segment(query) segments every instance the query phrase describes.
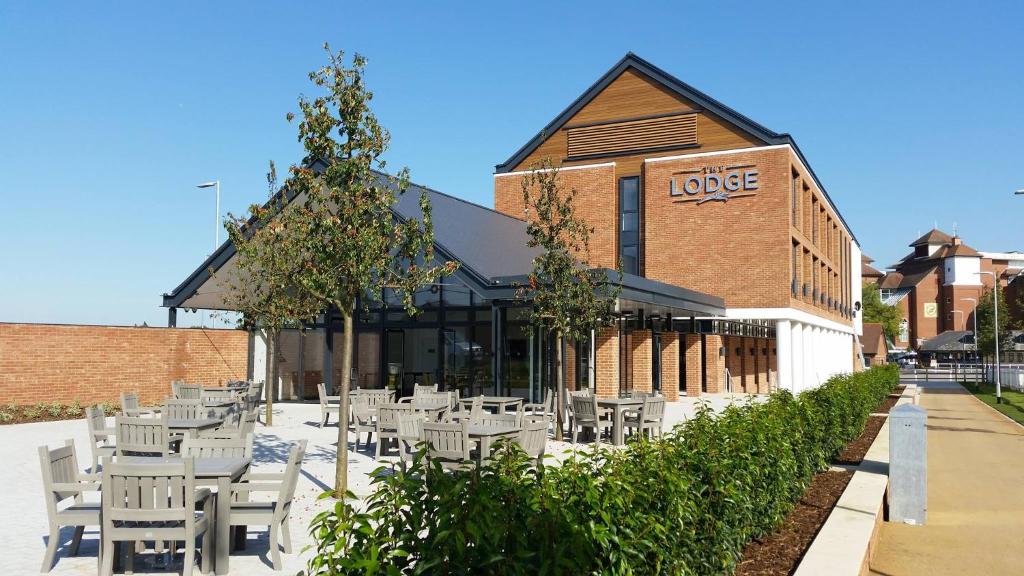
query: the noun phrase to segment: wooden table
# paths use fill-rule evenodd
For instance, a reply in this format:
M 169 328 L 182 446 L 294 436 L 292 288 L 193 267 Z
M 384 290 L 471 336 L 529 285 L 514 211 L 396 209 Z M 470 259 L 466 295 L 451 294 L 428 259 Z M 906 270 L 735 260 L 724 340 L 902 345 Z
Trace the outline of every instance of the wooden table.
M 621 445 L 624 443 L 623 424 L 623 411 L 631 409 L 638 409 L 643 406 L 643 400 L 630 398 L 610 398 L 602 399 L 598 398 L 597 401 L 599 407 L 605 407 L 613 409 L 613 423 L 612 440 L 614 445 Z
M 460 402 L 467 409 L 471 407 L 474 398 L 484 398 L 482 403 L 484 407 L 493 407 L 497 409 L 499 413 L 507 413 L 509 406 L 513 407 L 518 411 L 523 402 L 523 398 L 519 397 L 480 396 L 482 397 L 473 397 L 461 399 Z
M 444 411 L 448 410 L 449 406 L 445 404 L 424 403 L 414 402 L 404 404 L 400 404 L 400 406 L 411 406 L 414 411 L 419 412 L 423 412 L 429 414 L 433 421 L 437 421 L 439 417 Z
M 194 471 L 198 485 L 213 486 L 217 488 L 214 543 L 215 550 L 214 561 L 214 571 L 219 575 L 229 574 L 230 525 L 231 483 L 237 482 L 250 466 L 252 460 L 248 458 L 194 458 Z M 117 461 L 135 464 L 157 464 L 180 461 L 180 457 L 120 457 Z M 195 543 L 186 543 L 187 546 Z
M 178 418 L 168 419 L 168 429 L 174 431 L 184 431 L 194 437 L 199 430 L 205 430 L 215 428 L 223 423 L 223 418 L 182 419 Z
M 490 447 L 493 441 L 502 438 L 506 438 L 513 437 L 519 434 L 521 428 L 517 426 L 486 426 L 470 424 L 467 429 L 470 439 L 477 440 L 480 445 L 479 456 L 481 462 L 490 457 Z

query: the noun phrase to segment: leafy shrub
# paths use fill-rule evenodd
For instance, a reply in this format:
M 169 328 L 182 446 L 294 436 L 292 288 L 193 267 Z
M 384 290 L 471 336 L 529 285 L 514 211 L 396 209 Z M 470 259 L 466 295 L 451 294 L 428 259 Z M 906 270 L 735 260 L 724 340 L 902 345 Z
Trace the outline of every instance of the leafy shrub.
M 26 419 L 31 420 L 40 419 L 45 412 L 45 403 L 38 403 L 40 404 L 28 405 L 23 408 L 22 416 Z
M 41 403 L 42 410 L 51 418 L 59 418 L 63 416 L 65 412 L 64 406 L 58 402 L 54 401 L 48 402 Z
M 826 468 L 838 451 L 861 433 L 869 414 L 899 382 L 896 369 L 880 366 L 859 374 L 839 376 L 796 397 L 781 391 L 764 402 L 733 406 L 716 415 L 704 405 L 695 417 L 658 440 L 636 440 L 625 451 L 600 448 L 573 456 L 560 465 L 532 469 L 526 456 L 512 444 L 501 445 L 491 463 L 471 471 L 448 473 L 426 466 L 420 454 L 407 471 L 383 466 L 375 475 L 375 490 L 360 509 L 350 501 L 339 501 L 315 517 L 310 527 L 316 553 L 307 566 L 310 574 L 492 574 L 496 575 L 631 574 L 727 574 L 733 571 L 743 546 L 752 538 L 763 536 L 779 524 L 806 488 L 813 474 Z
M 0 408 L 0 422 L 5 423 L 13 421 L 17 416 L 19 412 L 18 406 L 14 404 L 6 404 Z
M 82 418 L 84 414 L 83 408 L 79 400 L 75 400 L 73 403 L 68 405 L 64 407 L 64 417 L 69 419 L 74 418 Z

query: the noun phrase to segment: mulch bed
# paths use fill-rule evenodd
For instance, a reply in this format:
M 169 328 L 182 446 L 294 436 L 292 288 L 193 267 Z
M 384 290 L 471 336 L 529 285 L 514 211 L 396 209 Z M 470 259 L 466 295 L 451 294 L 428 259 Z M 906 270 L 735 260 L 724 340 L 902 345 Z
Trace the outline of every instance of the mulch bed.
M 787 575 L 792 573 L 836 504 L 853 475 L 853 472 L 827 471 L 815 476 L 804 495 L 777 530 L 763 540 L 753 540 L 745 546 L 742 557 L 735 571 L 736 575 L 752 576 Z
M 47 414 L 32 418 L 28 418 L 20 414 L 16 414 L 11 419 L 0 422 L 0 425 L 8 425 L 39 422 L 45 422 L 63 420 L 67 420 L 75 418 L 65 415 L 54 416 Z M 81 416 L 76 417 L 81 419 Z
M 825 471 L 814 476 L 806 492 L 782 523 L 773 533 L 762 539 L 755 539 L 745 546 L 735 574 L 746 576 L 787 576 L 793 573 L 805 553 L 835 506 L 853 475 L 851 471 Z M 835 460 L 836 464 L 856 465 L 860 463 L 886 420 L 886 416 L 871 416 L 860 436 L 845 447 Z M 898 397 L 889 397 L 874 411 L 878 413 L 888 413 Z M 898 388 L 896 394 L 903 392 Z
M 835 464 L 852 465 L 856 465 L 862 462 L 866 453 L 877 436 L 879 431 L 886 420 L 885 416 L 871 416 L 865 426 L 864 432 L 856 439 L 848 444 L 835 459 Z

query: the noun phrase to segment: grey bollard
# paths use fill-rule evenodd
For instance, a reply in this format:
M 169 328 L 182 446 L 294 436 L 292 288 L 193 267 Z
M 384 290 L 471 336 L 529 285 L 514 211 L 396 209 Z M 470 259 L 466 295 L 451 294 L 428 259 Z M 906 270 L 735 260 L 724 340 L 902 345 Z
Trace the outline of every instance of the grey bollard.
M 924 525 L 926 521 L 927 501 L 927 438 L 926 433 L 927 411 L 919 406 L 904 404 L 891 410 L 889 417 L 890 464 L 889 469 L 889 521 L 917 525 Z

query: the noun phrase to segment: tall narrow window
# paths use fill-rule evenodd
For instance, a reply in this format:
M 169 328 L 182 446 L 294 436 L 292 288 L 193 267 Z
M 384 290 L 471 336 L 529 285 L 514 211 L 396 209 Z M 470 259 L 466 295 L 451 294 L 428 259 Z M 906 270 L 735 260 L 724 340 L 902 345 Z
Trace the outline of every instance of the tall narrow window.
M 795 172 L 791 176 L 791 214 L 792 224 L 796 229 L 801 229 L 800 215 L 799 210 L 799 202 L 800 186 L 799 177 Z
M 640 218 L 639 207 L 640 185 L 638 176 L 619 178 L 620 218 L 620 235 L 619 239 L 620 251 L 620 263 L 623 272 L 636 275 L 640 275 L 640 260 L 639 255 L 640 245 Z

